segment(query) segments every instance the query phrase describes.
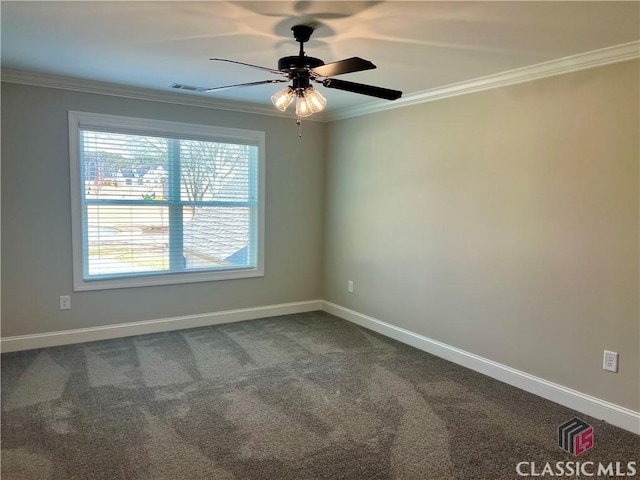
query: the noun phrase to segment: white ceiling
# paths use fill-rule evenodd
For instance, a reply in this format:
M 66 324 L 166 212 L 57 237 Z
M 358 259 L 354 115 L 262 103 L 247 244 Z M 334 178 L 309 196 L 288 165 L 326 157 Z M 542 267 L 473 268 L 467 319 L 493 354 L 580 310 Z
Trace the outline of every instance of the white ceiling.
M 315 24 L 317 28 L 305 49 L 308 55 L 323 59 L 327 63 L 354 56 L 370 60 L 379 67 L 375 70 L 342 75 L 342 79 L 402 90 L 406 95 L 565 57 L 635 41 L 640 38 L 640 5 L 637 1 L 460 2 L 340 1 L 180 2 L 61 2 L 3 1 L 1 5 L 2 68 L 57 75 L 174 92 L 168 87 L 174 82 L 207 87 L 279 78 L 266 72 L 242 66 L 209 61 L 209 57 L 220 57 L 277 69 L 277 58 L 298 54 L 298 45 L 293 39 L 289 27 L 298 24 Z M 202 94 L 223 100 L 265 104 L 280 85 L 266 85 Z M 382 101 L 357 94 L 323 89 L 328 101 L 327 111 Z

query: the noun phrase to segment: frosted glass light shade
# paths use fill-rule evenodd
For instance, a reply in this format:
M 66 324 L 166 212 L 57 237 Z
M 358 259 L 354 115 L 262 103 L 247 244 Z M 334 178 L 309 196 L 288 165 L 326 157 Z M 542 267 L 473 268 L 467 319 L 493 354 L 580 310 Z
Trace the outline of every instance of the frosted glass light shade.
M 271 100 L 274 106 L 279 110 L 284 112 L 287 108 L 292 102 L 295 96 L 295 92 L 289 85 L 283 89 L 280 90 L 271 96 Z

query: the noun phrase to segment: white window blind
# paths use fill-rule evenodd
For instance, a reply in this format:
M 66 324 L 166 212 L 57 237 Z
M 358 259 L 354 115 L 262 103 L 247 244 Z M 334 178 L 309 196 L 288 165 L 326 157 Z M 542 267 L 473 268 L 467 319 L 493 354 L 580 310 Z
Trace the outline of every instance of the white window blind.
M 260 179 L 263 133 L 204 126 L 70 112 L 72 164 L 72 184 L 74 188 L 74 277 L 76 290 L 211 280 L 262 275 L 262 183 Z

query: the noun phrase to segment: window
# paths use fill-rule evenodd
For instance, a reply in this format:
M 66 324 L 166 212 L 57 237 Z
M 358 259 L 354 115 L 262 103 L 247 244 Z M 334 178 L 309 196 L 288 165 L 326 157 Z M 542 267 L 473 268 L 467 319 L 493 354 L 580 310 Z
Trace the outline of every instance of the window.
M 253 277 L 263 275 L 264 214 L 264 133 L 253 131 L 69 111 L 72 206 L 74 290 L 89 290 Z

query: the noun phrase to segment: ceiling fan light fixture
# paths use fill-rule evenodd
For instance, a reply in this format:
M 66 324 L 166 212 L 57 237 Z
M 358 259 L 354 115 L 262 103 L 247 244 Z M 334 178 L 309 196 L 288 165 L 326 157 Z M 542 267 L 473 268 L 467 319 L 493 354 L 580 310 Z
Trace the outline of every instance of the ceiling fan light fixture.
M 283 89 L 280 90 L 271 96 L 271 100 L 274 106 L 279 110 L 284 112 L 291 103 L 292 103 L 295 96 L 295 91 L 289 85 Z
M 309 85 L 304 91 L 304 95 L 310 108 L 313 114 L 322 111 L 325 107 L 327 103 L 326 98 L 319 92 Z

